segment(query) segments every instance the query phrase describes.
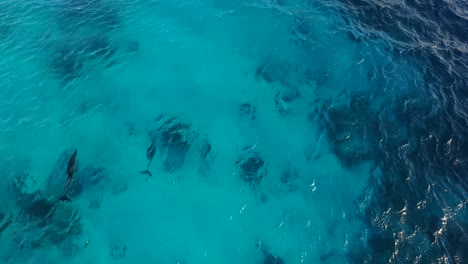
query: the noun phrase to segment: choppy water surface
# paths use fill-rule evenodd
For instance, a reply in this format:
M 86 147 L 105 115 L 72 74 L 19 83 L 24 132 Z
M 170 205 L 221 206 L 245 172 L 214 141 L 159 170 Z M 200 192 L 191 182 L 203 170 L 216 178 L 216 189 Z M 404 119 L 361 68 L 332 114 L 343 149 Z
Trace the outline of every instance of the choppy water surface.
M 468 180 L 468 5 L 463 1 L 401 1 L 343 0 L 328 1 L 252 0 L 163 1 L 149 0 L 37 0 L 0 2 L 0 263 L 418 263 L 464 263 L 468 261 Z

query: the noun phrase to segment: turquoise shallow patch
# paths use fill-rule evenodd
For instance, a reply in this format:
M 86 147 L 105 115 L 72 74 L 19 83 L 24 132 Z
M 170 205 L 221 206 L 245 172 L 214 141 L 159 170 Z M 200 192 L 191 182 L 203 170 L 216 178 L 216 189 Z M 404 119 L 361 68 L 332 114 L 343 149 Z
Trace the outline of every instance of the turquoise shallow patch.
M 318 1 L 152 1 L 63 0 L 27 2 L 3 1 L 0 8 L 0 263 L 357 263 L 412 259 L 425 252 L 424 261 L 446 258 L 452 261 L 466 257 L 451 233 L 463 232 L 461 241 L 466 244 L 466 181 L 461 179 L 466 173 L 465 132 L 454 114 L 436 102 L 439 95 L 431 87 L 450 87 L 445 75 L 432 73 L 431 57 L 422 51 L 417 54 L 408 42 L 391 39 L 391 30 L 366 28 L 362 16 L 351 16 L 353 2 L 341 1 L 331 4 Z M 70 165 L 70 155 L 77 149 L 77 164 Z M 71 177 L 66 168 L 72 166 L 76 169 Z M 417 244 L 419 253 L 409 250 Z M 451 245 L 445 250 L 439 243 Z

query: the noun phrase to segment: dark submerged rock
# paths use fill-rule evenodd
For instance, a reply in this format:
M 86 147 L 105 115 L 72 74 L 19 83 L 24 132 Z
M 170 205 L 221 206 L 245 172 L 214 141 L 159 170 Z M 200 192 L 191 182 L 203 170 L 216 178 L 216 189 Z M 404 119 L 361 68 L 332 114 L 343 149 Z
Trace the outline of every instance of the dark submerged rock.
M 315 85 L 316 89 L 316 90 L 322 87 L 326 84 L 329 79 L 329 75 L 327 71 L 322 69 L 323 70 L 320 70 L 314 69 L 309 67 L 304 70 L 304 76 L 305 80 L 304 80 L 307 85 Z
M 54 203 L 44 198 L 37 198 L 39 199 L 34 200 L 29 206 L 24 209 L 24 211 L 29 217 L 34 218 L 43 219 L 49 216 L 53 213 L 54 205 Z
M 148 170 L 144 170 L 140 171 L 140 174 L 150 176 L 148 177 L 152 177 L 152 173 Z
M 254 151 L 249 148 L 245 148 L 243 152 L 239 156 L 236 164 L 240 170 L 240 175 L 243 181 L 250 185 L 254 185 L 260 183 L 266 173 L 266 169 L 264 167 L 265 163 L 259 152 Z
M 267 83 L 271 84 L 275 83 L 283 85 L 287 85 L 287 80 L 289 75 L 293 72 L 291 69 L 292 67 L 288 61 L 277 59 L 269 59 L 264 61 L 256 68 L 255 73 L 255 78 L 260 81 L 261 79 Z
M 275 97 L 275 104 L 280 114 L 285 114 L 289 113 L 289 108 L 287 103 L 283 100 L 280 92 L 278 92 Z
M 284 169 L 281 173 L 280 178 L 281 183 L 284 184 L 288 184 L 297 179 L 299 176 L 298 170 L 296 168 L 290 167 L 288 165 L 288 167 Z
M 370 108 L 370 102 L 363 98 L 357 98 L 352 102 L 350 107 L 343 105 L 338 105 L 326 108 L 318 111 L 324 111 L 324 113 L 318 113 L 320 126 L 326 128 L 326 134 L 331 144 L 331 150 L 338 158 L 344 167 L 351 168 L 359 165 L 365 162 L 375 160 L 380 156 L 379 143 L 379 121 L 374 119 L 375 115 Z
M 140 47 L 140 45 L 138 41 L 136 40 L 134 41 L 132 41 L 128 43 L 126 50 L 129 52 L 135 52 L 139 51 Z
M 77 53 L 77 51 L 71 48 L 65 47 L 61 47 L 52 55 L 51 68 L 53 73 L 60 79 L 67 81 L 77 78 L 80 74 L 81 70 L 83 66 L 83 62 Z
M 190 142 L 190 138 L 194 136 L 190 130 L 192 128 L 188 124 L 181 122 L 176 118 L 168 118 L 158 129 L 148 132 L 151 141 L 151 145 L 147 150 L 147 157 L 150 164 L 156 152 L 156 148 L 159 147 L 161 153 L 166 155 L 163 163 L 163 167 L 166 172 L 173 173 L 180 169 L 184 163 L 187 153 L 191 146 Z M 160 121 L 163 121 L 164 117 L 160 117 Z
M 285 89 L 281 92 L 280 92 L 278 96 L 280 97 L 281 101 L 285 102 L 286 103 L 291 103 L 300 97 L 301 95 L 298 89 L 296 88 L 289 88 Z
M 240 106 L 239 110 L 239 114 L 240 116 L 251 120 L 255 120 L 256 118 L 256 107 L 253 105 L 249 103 L 242 103 Z
M 188 139 L 186 138 L 188 130 L 191 127 L 187 124 L 177 122 L 175 123 L 163 128 L 160 141 L 167 152 L 166 158 L 164 162 L 164 168 L 167 172 L 172 173 L 180 169 L 184 162 L 188 150 L 190 146 Z
M 257 241 L 256 244 L 256 248 L 260 250 L 263 256 L 262 261 L 263 264 L 285 264 L 285 262 L 281 257 L 276 254 L 272 253 L 270 247 L 264 243 L 260 241 Z
M 257 67 L 255 72 L 255 76 L 257 80 L 261 80 L 262 79 L 269 83 L 271 83 L 273 80 L 270 76 L 266 70 L 266 64 L 262 63 Z
M 124 243 L 117 239 L 113 241 L 110 247 L 110 254 L 112 258 L 112 259 L 116 260 L 121 259 L 125 257 L 127 252 L 127 247 Z
M 175 142 L 170 144 L 170 147 L 168 147 L 167 154 L 166 158 L 163 165 L 166 172 L 173 173 L 181 168 L 184 163 L 186 155 L 188 151 L 190 146 L 188 142 L 186 141 L 180 140 L 182 141 Z
M 255 156 L 250 157 L 249 156 L 245 162 L 241 162 L 241 165 L 240 165 L 243 171 L 247 174 L 256 174 L 264 164 L 264 162 L 262 158 L 258 155 L 253 155 Z
M 126 122 L 125 126 L 127 130 L 129 136 L 133 135 L 135 131 L 135 123 L 129 123 L 131 122 L 127 123 Z
M 83 54 L 89 59 L 98 59 L 109 60 L 110 58 L 116 51 L 115 47 L 112 46 L 112 44 L 106 36 L 102 35 L 95 36 L 89 37 L 83 41 L 83 43 L 80 49 Z
M 276 255 L 274 255 L 270 253 L 266 253 L 264 256 L 263 260 L 263 264 L 285 264 L 284 260 L 280 257 Z

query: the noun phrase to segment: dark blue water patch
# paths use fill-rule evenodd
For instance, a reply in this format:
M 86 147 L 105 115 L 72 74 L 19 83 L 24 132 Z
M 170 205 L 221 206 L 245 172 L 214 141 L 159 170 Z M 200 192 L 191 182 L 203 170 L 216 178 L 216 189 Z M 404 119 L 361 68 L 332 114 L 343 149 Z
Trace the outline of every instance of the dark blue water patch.
M 324 106 L 316 108 L 314 112 L 309 115 L 309 121 L 314 123 L 318 122 L 318 128 L 325 129 L 326 135 L 330 143 L 331 152 L 335 154 L 339 159 L 344 167 L 349 168 L 362 164 L 363 162 L 372 161 L 381 155 L 378 147 L 379 131 L 379 124 L 378 115 L 370 108 L 371 99 L 360 95 L 355 95 L 351 100 L 349 105 L 333 105 L 326 107 Z
M 447 248 L 454 253 L 450 255 L 450 259 L 455 263 L 464 263 L 464 260 L 468 259 L 468 252 L 465 246 L 468 242 L 467 223 L 466 218 L 462 219 L 449 220 L 444 228 L 445 235 L 441 237 L 439 241 L 443 247 Z M 464 207 L 462 210 L 468 211 Z
M 333 105 L 318 109 L 308 118 L 313 122 L 318 122 L 321 129 L 325 131 L 331 150 L 347 169 L 364 162 L 371 161 L 375 164 L 374 169 L 381 172 L 372 175 L 362 201 L 366 201 L 362 217 L 368 235 L 360 246 L 362 254 L 355 257 L 360 260 L 375 262 L 386 262 L 394 257 L 403 263 L 406 258 L 414 259 L 419 257 L 423 251 L 423 259 L 430 264 L 445 256 L 455 263 L 466 255 L 459 247 L 443 248 L 438 239 L 453 239 L 463 244 L 466 239 L 445 233 L 439 236 L 434 235 L 443 227 L 442 220 L 446 208 L 455 208 L 467 198 L 467 181 L 461 176 L 468 171 L 464 165 L 467 158 L 465 149 L 467 136 L 462 136 L 465 130 L 452 123 L 458 118 L 446 114 L 448 110 L 442 108 L 434 101 L 422 96 L 426 93 L 423 85 L 417 88 L 423 90 L 418 94 L 411 93 L 403 96 L 385 99 L 377 109 L 372 103 L 381 97 L 378 90 L 362 93 L 352 92 L 348 104 Z M 399 236 L 403 234 L 415 234 L 413 243 L 422 245 L 416 249 L 400 241 L 406 239 Z M 355 241 L 363 241 L 359 236 Z M 455 226 L 464 226 L 459 223 Z
M 439 155 L 435 152 L 436 146 L 432 140 L 413 140 L 413 146 L 403 150 L 393 147 L 391 143 L 385 142 L 389 147 L 383 146 L 387 152 L 387 157 L 380 166 L 381 175 L 373 175 L 368 186 L 368 191 L 364 197 L 371 197 L 371 203 L 367 205 L 363 217 L 365 224 L 366 222 L 370 235 L 367 240 L 368 245 L 378 258 L 389 259 L 393 254 L 390 247 L 383 246 L 396 243 L 399 232 L 416 233 L 420 242 L 429 245 L 435 245 L 416 250 L 410 250 L 410 245 L 406 248 L 398 248 L 398 259 L 408 257 L 415 258 L 422 252 L 426 252 L 424 258 L 434 257 L 427 260 L 432 262 L 444 255 L 451 259 L 463 257 L 463 252 L 456 247 L 442 248 L 437 242 L 435 233 L 443 227 L 442 220 L 445 207 L 454 208 L 467 197 L 465 186 L 467 184 L 454 177 L 448 170 L 449 165 L 444 159 L 438 160 Z M 386 225 L 382 224 L 375 219 L 386 219 Z M 403 212 L 406 220 L 402 224 L 401 219 Z M 449 193 L 443 190 L 447 188 L 453 190 Z M 451 235 L 443 233 L 440 238 Z M 390 152 L 397 149 L 398 153 Z M 415 134 L 410 138 L 417 138 Z
M 351 18 L 355 18 L 361 25 L 387 33 L 395 40 L 406 43 L 412 43 L 421 42 L 442 44 L 441 39 L 448 38 L 454 38 L 465 44 L 468 39 L 467 35 L 468 22 L 466 18 L 454 12 L 455 9 L 466 10 L 468 7 L 463 1 L 441 1 L 437 0 L 429 1 L 399 1 L 391 5 L 380 4 L 372 1 L 364 0 L 341 0 L 340 2 L 344 3 Z M 415 19 L 406 19 L 411 16 Z
M 436 0 L 423 2 L 417 1 L 405 1 L 391 6 L 383 6 L 373 1 L 359 0 L 342 0 L 343 6 L 342 15 L 352 28 L 354 34 L 368 35 L 375 31 L 384 34 L 383 40 L 389 42 L 389 48 L 409 58 L 413 57 L 415 61 L 414 66 L 427 74 L 428 79 L 436 80 L 433 87 L 432 93 L 440 95 L 439 102 L 442 106 L 445 100 L 467 98 L 461 94 L 466 94 L 466 73 L 468 69 L 468 56 L 465 47 L 468 40 L 468 20 L 460 13 L 468 7 L 464 1 L 444 1 Z M 460 104 L 461 100 L 457 104 L 466 112 L 465 104 Z M 446 101 L 447 107 L 451 107 L 450 101 Z M 405 19 L 408 17 L 415 17 L 415 19 Z
M 421 109 L 411 109 L 412 115 L 399 114 L 402 121 L 400 125 L 407 123 L 412 124 L 405 129 L 407 133 L 406 144 L 402 145 L 392 137 L 385 136 L 379 141 L 385 157 L 379 167 L 382 172 L 381 176 L 373 175 L 376 179 L 369 184 L 370 193 L 371 203 L 366 210 L 365 221 L 372 233 L 382 233 L 387 234 L 385 241 L 390 239 L 390 235 L 382 229 L 382 225 L 375 225 L 375 220 L 384 217 L 389 210 L 395 214 L 387 219 L 387 226 L 393 233 L 394 238 L 398 233 L 394 230 L 420 233 L 420 239 L 428 245 L 436 241 L 435 232 L 442 227 L 443 207 L 456 207 L 458 203 L 466 198 L 466 182 L 455 176 L 453 169 L 453 160 L 447 157 L 447 142 L 455 140 L 449 130 L 445 129 L 443 119 L 434 119 L 439 121 L 427 126 L 430 122 L 422 122 L 420 127 L 417 122 L 407 122 L 407 118 L 414 119 L 416 114 L 420 114 L 420 118 L 428 118 Z M 460 255 L 460 252 L 454 252 L 452 247 L 445 252 L 440 248 L 428 247 L 423 250 L 428 253 L 424 257 L 433 256 L 433 261 L 445 254 L 450 258 Z M 376 241 L 370 238 L 368 242 L 371 249 L 377 252 L 381 258 L 390 258 L 392 253 L 384 250 L 374 245 Z M 399 248 L 400 254 L 408 254 L 407 256 L 416 257 L 420 252 Z M 405 209 L 406 222 L 400 225 L 401 210 Z M 448 194 L 442 190 L 446 188 L 453 190 Z M 448 202 L 441 205 L 441 200 Z M 460 158 L 462 154 L 454 156 Z M 462 168 L 459 172 L 467 170 Z
M 416 71 L 413 78 L 388 75 L 392 70 L 377 67 L 367 79 L 373 89 L 363 94 L 351 92 L 349 104 L 327 107 L 312 114 L 310 119 L 325 131 L 332 151 L 348 168 L 367 160 L 375 162 L 374 169 L 381 173 L 373 173 L 361 201 L 364 205 L 361 217 L 365 226 L 366 237 L 356 237 L 356 253 L 348 252 L 348 261 L 355 263 L 372 262 L 376 263 L 394 261 L 403 263 L 409 259 L 418 259 L 423 263 L 434 263 L 445 257 L 451 263 L 466 263 L 466 252 L 460 248 L 466 248 L 466 221 L 451 213 L 452 226 L 462 235 L 457 236 L 450 232 L 437 233 L 448 225 L 443 223 L 444 211 L 452 211 L 466 201 L 468 186 L 465 175 L 468 171 L 466 166 L 467 152 L 467 82 L 462 72 L 466 72 L 467 56 L 458 46 L 439 45 L 442 40 L 453 35 L 458 43 L 466 43 L 466 27 L 460 27 L 466 21 L 460 21 L 460 17 L 454 19 L 453 23 L 447 23 L 434 14 L 438 4 L 447 5 L 447 2 L 409 3 L 388 8 L 371 1 L 346 1 L 348 8 L 343 11 L 345 19 L 353 30 L 347 34 L 356 45 L 380 41 L 386 44 L 386 50 L 393 53 L 390 64 L 407 60 Z M 408 93 L 391 93 L 393 84 L 399 79 L 400 84 L 415 82 Z M 439 48 L 415 47 L 414 43 L 421 40 L 437 44 Z M 416 14 L 421 11 L 426 21 L 406 19 L 410 11 Z M 379 108 L 371 107 L 371 102 L 377 102 L 385 97 Z M 432 32 L 427 23 L 438 26 L 441 31 Z M 424 77 L 422 82 L 418 80 L 418 74 Z M 349 140 L 354 140 L 356 144 L 348 145 Z
M 424 88 L 431 95 L 431 99 L 439 109 L 440 114 L 445 116 L 445 122 L 447 126 L 451 126 L 455 133 L 461 138 L 468 133 L 467 129 L 468 121 L 465 114 L 468 112 L 468 90 L 465 88 L 468 87 L 468 81 L 465 74 L 468 70 L 468 54 L 461 54 L 456 50 L 435 54 L 432 52 L 424 50 L 420 50 L 415 53 L 415 60 L 422 62 L 418 65 L 425 65 L 425 67 L 420 66 L 420 70 L 424 73 L 424 79 L 425 83 Z

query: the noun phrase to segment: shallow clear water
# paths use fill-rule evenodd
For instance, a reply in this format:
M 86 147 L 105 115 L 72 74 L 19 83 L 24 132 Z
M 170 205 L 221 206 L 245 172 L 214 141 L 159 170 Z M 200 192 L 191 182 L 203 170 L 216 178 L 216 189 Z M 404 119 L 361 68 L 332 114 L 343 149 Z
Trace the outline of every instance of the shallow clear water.
M 346 0 L 336 1 L 248 0 L 168 1 L 134 0 L 44 0 L 36 1 L 4 1 L 0 3 L 0 263 L 415 263 L 465 263 L 468 258 L 467 166 L 468 158 L 468 81 L 468 7 L 463 1 L 388 1 Z M 72 151 L 78 151 L 73 165 Z

